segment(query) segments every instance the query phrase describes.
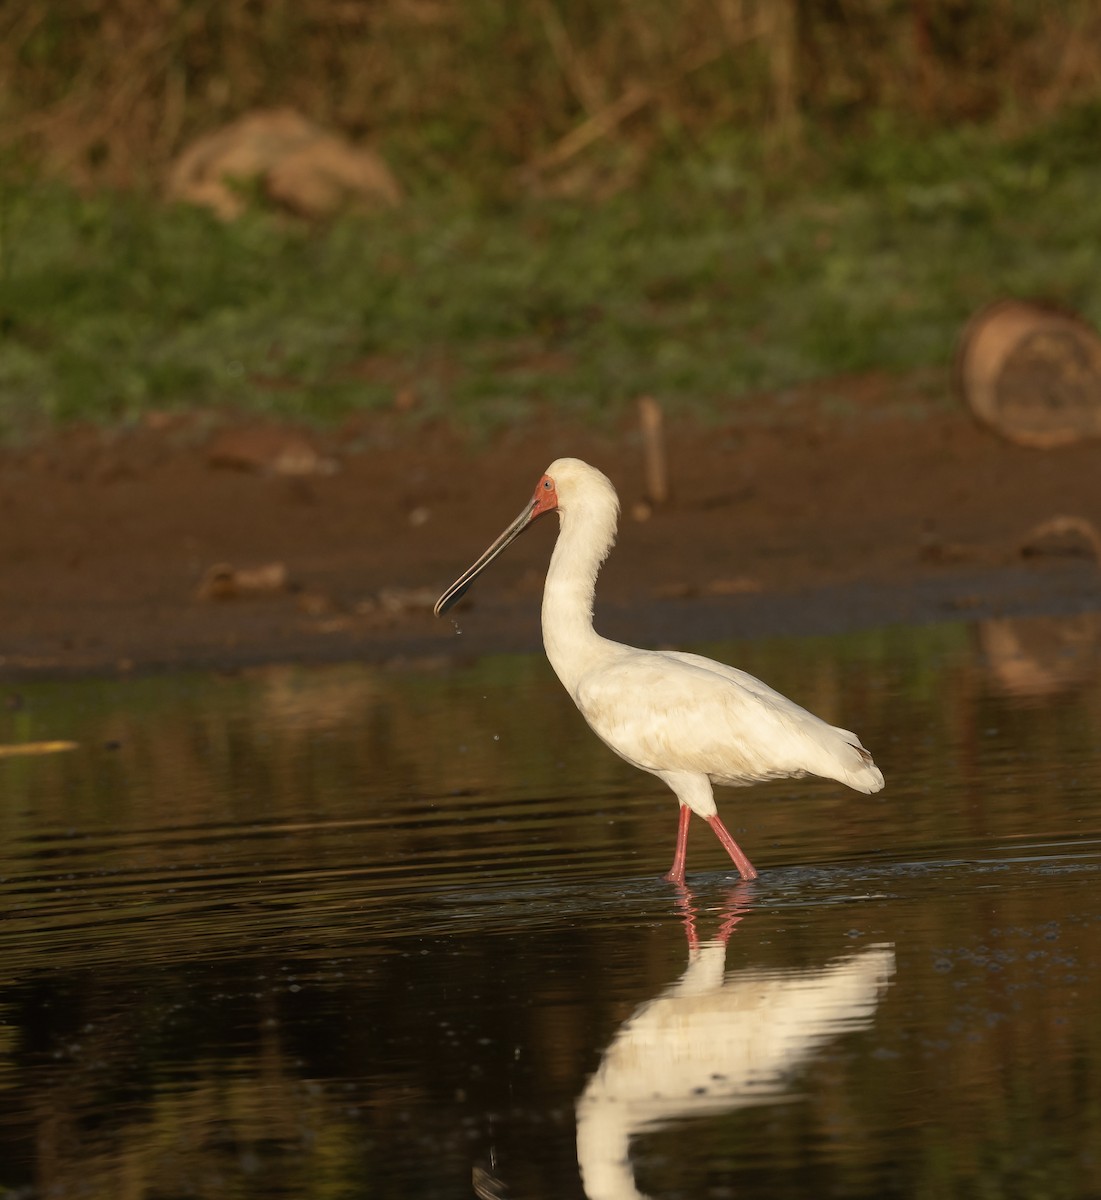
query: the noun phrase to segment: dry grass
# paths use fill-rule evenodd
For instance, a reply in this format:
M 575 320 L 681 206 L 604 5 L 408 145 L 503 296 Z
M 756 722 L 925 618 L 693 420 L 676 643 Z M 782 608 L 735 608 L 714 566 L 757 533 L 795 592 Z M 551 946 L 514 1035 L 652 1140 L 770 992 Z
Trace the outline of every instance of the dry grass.
M 797 142 L 806 120 L 857 124 L 878 109 L 935 123 L 963 119 L 1005 119 L 1019 127 L 1066 105 L 1101 98 L 1101 7 L 1092 0 L 909 0 L 610 0 L 602 5 L 565 0 L 157 0 L 0 0 L 0 146 L 79 183 L 154 184 L 186 139 L 255 107 L 289 103 L 320 122 L 380 143 L 408 176 L 460 175 L 491 190 L 510 180 L 579 190 L 593 185 L 593 147 L 627 176 L 661 148 L 732 131 L 760 131 L 778 148 Z

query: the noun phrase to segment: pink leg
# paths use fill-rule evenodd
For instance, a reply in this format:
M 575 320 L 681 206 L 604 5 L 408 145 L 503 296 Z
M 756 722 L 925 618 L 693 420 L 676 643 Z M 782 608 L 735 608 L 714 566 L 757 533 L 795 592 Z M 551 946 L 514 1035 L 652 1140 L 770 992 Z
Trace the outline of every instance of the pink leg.
M 679 820 L 676 847 L 672 867 L 664 877 L 666 881 L 682 886 L 685 882 L 685 871 L 687 847 L 687 837 L 692 811 L 687 805 L 681 804 L 679 811 Z
M 743 880 L 749 881 L 757 878 L 757 872 L 741 849 L 730 834 L 717 814 L 706 819 L 719 840 L 737 867 Z M 676 859 L 673 866 L 676 867 Z
M 677 907 L 681 910 L 684 922 L 688 947 L 691 952 L 699 948 L 699 939 L 696 927 L 696 912 L 693 906 L 694 900 L 691 892 L 683 885 L 678 885 Z
M 724 911 L 724 920 L 718 931 L 718 939 L 726 943 L 735 927 L 752 908 L 752 891 L 743 880 L 734 887 L 728 896 Z

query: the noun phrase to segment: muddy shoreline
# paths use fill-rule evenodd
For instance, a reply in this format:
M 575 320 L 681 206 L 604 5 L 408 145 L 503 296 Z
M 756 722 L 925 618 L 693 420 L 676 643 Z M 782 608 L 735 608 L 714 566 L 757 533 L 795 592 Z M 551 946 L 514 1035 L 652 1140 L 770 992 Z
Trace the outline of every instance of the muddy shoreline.
M 434 620 L 426 606 L 520 510 L 545 464 L 562 453 L 588 458 L 614 478 L 625 508 L 618 541 L 597 590 L 597 625 L 610 636 L 654 646 L 1006 615 L 1077 613 L 1101 609 L 1101 573 L 1088 546 L 1066 538 L 1031 545 L 1031 531 L 1058 514 L 1101 525 L 1101 472 L 1096 443 L 1038 452 L 1010 445 L 953 411 L 890 415 L 872 397 L 863 411 L 832 421 L 806 405 L 783 422 L 702 429 L 678 423 L 668 433 L 673 500 L 665 507 L 645 513 L 639 440 L 631 428 L 601 432 L 550 425 L 516 430 L 478 444 L 445 430 L 353 425 L 324 435 L 245 425 L 228 428 L 239 446 L 268 448 L 252 458 L 218 453 L 228 433 L 181 419 L 114 433 L 81 429 L 0 454 L 0 677 L 8 679 L 357 659 L 378 663 L 432 661 L 537 649 L 539 592 L 554 533 L 552 519 L 537 524 L 479 582 L 453 620 Z M 278 464 L 270 452 L 286 440 L 315 450 L 317 463 Z M 271 587 L 234 587 L 259 570 Z

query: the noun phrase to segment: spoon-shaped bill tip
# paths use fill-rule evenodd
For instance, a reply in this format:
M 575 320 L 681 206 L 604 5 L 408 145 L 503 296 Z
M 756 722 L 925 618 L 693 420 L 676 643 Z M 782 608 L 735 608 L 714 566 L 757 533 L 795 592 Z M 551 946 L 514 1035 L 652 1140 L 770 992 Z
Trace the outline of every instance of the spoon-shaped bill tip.
M 449 611 L 463 596 L 469 587 L 473 577 L 465 579 L 465 582 L 458 580 L 447 589 L 436 602 L 433 609 L 435 617 L 440 617 Z

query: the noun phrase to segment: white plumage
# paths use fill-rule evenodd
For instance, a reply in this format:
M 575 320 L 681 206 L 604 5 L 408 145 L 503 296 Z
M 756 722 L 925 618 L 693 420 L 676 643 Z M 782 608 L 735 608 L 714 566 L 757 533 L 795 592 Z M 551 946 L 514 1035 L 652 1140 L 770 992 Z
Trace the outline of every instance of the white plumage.
M 577 1155 L 585 1193 L 589 1200 L 645 1200 L 635 1185 L 629 1155 L 631 1139 L 677 1121 L 721 1113 L 780 1099 L 789 1084 L 788 1076 L 830 1037 L 857 1030 L 869 1023 L 895 969 L 892 946 L 873 946 L 817 970 L 741 970 L 725 974 L 726 939 L 718 939 L 691 949 L 689 963 L 681 979 L 635 1011 L 610 1044 L 577 1103 Z
M 747 673 L 695 654 L 637 649 L 601 637 L 592 626 L 592 610 L 596 576 L 615 539 L 619 505 L 613 485 L 600 471 L 577 459 L 563 458 L 551 464 L 522 514 L 436 602 L 437 616 L 461 598 L 477 574 L 538 516 L 556 509 L 562 523 L 547 575 L 542 608 L 543 640 L 550 664 L 594 732 L 621 758 L 661 778 L 676 793 L 681 807 L 674 863 L 666 878 L 680 885 L 684 883 L 687 830 L 692 811 L 707 820 L 745 879 L 755 878 L 757 873 L 718 817 L 711 785 L 743 786 L 763 780 L 811 774 L 833 779 L 864 793 L 877 792 L 883 785 L 882 775 L 854 733 L 831 726 Z

